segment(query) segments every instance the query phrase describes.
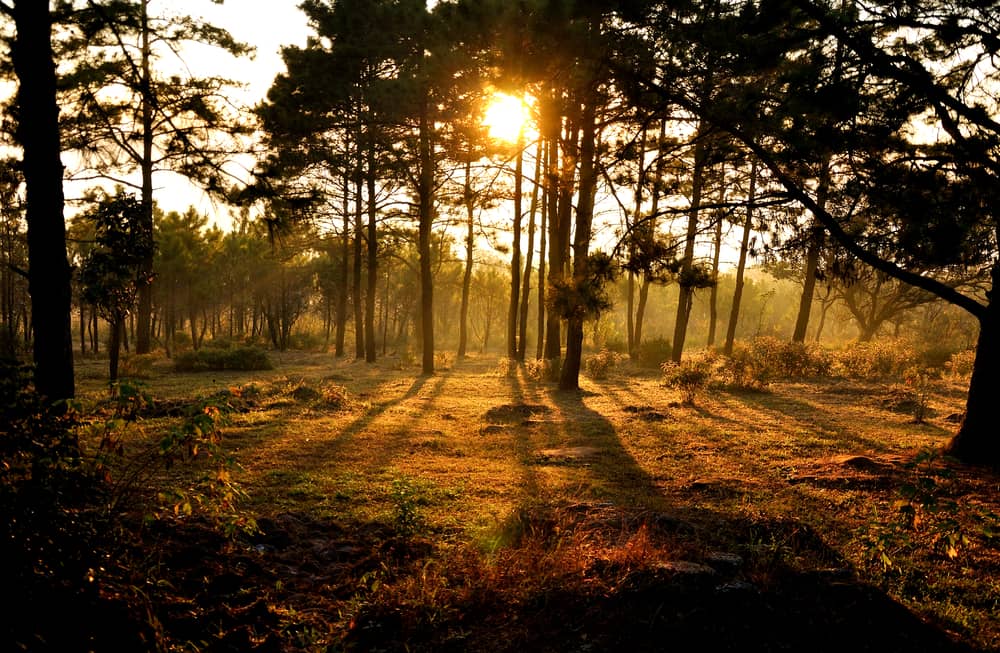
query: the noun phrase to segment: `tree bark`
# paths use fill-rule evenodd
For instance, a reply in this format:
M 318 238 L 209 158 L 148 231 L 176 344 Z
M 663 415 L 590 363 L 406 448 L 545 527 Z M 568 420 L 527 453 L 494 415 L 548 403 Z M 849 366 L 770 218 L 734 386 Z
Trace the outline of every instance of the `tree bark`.
M 704 181 L 706 162 L 704 139 L 700 137 L 695 146 L 692 180 L 691 205 L 689 215 L 681 273 L 683 277 L 690 273 L 694 266 L 694 250 L 699 218 L 702 188 Z M 688 323 L 695 289 L 686 283 L 680 283 L 679 294 L 671 356 L 672 362 L 680 362 L 682 357 Z
M 431 376 L 434 372 L 434 327 L 433 304 L 433 280 L 431 260 L 431 239 L 434 205 L 433 191 L 434 179 L 434 160 L 432 134 L 432 125 L 429 114 L 430 93 L 424 88 L 419 111 L 419 166 L 418 192 L 419 212 L 418 239 L 421 297 L 420 297 L 422 337 L 422 374 Z
M 150 64 L 150 33 L 148 23 L 148 0 L 141 0 L 140 6 L 141 16 L 141 77 L 140 81 L 142 134 L 141 189 L 141 229 L 152 242 L 153 228 L 153 187 L 152 183 L 153 163 L 153 109 Z M 139 286 L 137 311 L 138 319 L 136 345 L 136 352 L 140 354 L 150 353 L 151 344 L 152 289 L 154 255 L 152 251 L 140 264 L 140 273 L 148 281 Z
M 18 116 L 17 137 L 23 149 L 23 168 L 26 190 L 26 212 L 33 349 L 35 387 L 39 394 L 52 401 L 72 398 L 75 393 L 73 362 L 71 312 L 71 271 L 67 256 L 60 138 L 56 97 L 56 78 L 51 41 L 51 18 L 49 3 L 36 0 L 17 0 L 13 7 L 16 36 L 12 49 L 14 69 L 19 81 L 17 96 Z
M 512 229 L 513 233 L 512 244 L 510 298 L 508 308 L 507 331 L 507 355 L 510 360 L 517 360 L 518 344 L 517 340 L 518 330 L 518 310 L 520 301 L 521 279 L 521 235 L 523 184 L 523 154 L 524 146 L 522 129 L 517 142 L 517 151 L 515 167 L 514 212 Z
M 474 203 L 472 195 L 471 170 L 471 156 L 465 163 L 464 199 L 467 219 L 466 224 L 467 229 L 465 242 L 466 248 L 466 255 L 463 274 L 460 312 L 459 345 L 457 354 L 458 358 L 465 358 L 467 354 L 468 340 L 468 318 L 473 267 L 474 243 Z
M 539 141 L 536 151 L 531 203 L 529 211 L 528 240 L 524 268 L 519 321 L 519 330 L 517 356 L 517 361 L 523 363 L 526 355 L 526 341 L 529 304 L 529 297 L 531 286 L 531 276 L 533 264 L 534 242 L 536 223 L 535 219 L 538 206 L 540 172 L 542 165 L 542 143 Z
M 987 295 L 988 303 L 980 320 L 980 329 L 966 405 L 966 413 L 960 429 L 945 448 L 947 453 L 966 463 L 1000 466 L 1000 438 L 997 431 L 996 420 L 997 388 L 1000 388 L 1000 306 L 995 300 L 997 289 L 1000 284 L 1000 262 L 992 268 L 992 286 Z
M 744 285 L 745 270 L 749 247 L 749 242 L 753 224 L 753 212 L 756 194 L 757 170 L 757 161 L 755 157 L 751 163 L 746 216 L 739 254 L 732 304 L 723 352 L 728 356 L 732 356 L 736 331 L 738 323 Z
M 367 203 L 368 214 L 367 237 L 367 276 L 364 332 L 365 330 L 365 361 L 373 364 L 376 360 L 376 334 L 374 324 L 377 284 L 378 278 L 377 206 L 375 170 L 375 144 L 369 136 L 367 155 Z
M 362 295 L 362 264 L 364 241 L 363 206 L 362 201 L 363 191 L 363 184 L 360 161 L 359 160 L 356 180 L 354 246 L 353 245 L 354 255 L 352 263 L 352 294 L 355 334 L 355 359 L 360 360 L 365 359 L 364 313 Z
M 573 250 L 573 287 L 595 283 L 594 279 L 590 278 L 589 261 L 589 249 L 592 232 L 594 197 L 597 179 L 595 162 L 597 133 L 596 128 L 596 110 L 594 98 L 588 98 L 583 111 L 580 141 L 580 176 Z M 567 320 L 567 341 L 565 362 L 562 367 L 559 385 L 560 390 L 575 390 L 579 388 L 579 375 L 582 359 L 584 312 L 580 306 Z

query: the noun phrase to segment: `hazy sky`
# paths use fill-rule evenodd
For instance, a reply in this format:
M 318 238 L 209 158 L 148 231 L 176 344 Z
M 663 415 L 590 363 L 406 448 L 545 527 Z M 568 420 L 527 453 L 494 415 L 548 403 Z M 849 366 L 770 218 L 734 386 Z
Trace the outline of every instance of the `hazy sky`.
M 196 48 L 183 53 L 183 64 L 166 55 L 159 64 L 165 68 L 182 65 L 198 76 L 209 75 L 223 76 L 247 85 L 243 90 L 234 92 L 234 101 L 251 107 L 263 99 L 276 74 L 284 69 L 279 52 L 282 45 L 304 45 L 310 31 L 304 14 L 297 7 L 299 0 L 227 0 L 219 6 L 210 0 L 151 0 L 150 11 L 151 15 L 174 14 L 202 17 L 212 24 L 227 29 L 237 39 L 256 47 L 256 54 L 251 58 L 236 59 L 213 48 Z M 215 203 L 200 190 L 178 175 L 164 171 L 154 174 L 154 199 L 163 210 L 184 212 L 191 205 L 224 228 L 228 225 L 229 207 Z M 73 197 L 92 185 L 93 181 L 69 184 L 66 196 Z M 254 165 L 250 156 L 239 162 L 246 167 Z M 138 172 L 128 178 L 138 181 Z M 71 158 L 64 156 L 64 160 L 71 165 Z

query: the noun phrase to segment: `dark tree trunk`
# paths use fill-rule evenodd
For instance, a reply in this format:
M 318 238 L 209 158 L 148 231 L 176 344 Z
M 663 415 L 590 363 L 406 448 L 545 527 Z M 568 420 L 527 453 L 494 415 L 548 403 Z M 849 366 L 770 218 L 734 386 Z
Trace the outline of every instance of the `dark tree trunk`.
M 1000 264 L 995 264 L 992 270 L 992 286 L 987 295 L 988 304 L 980 320 L 980 329 L 966 405 L 966 414 L 960 429 L 947 446 L 946 452 L 966 463 L 991 465 L 1000 468 L 1000 440 L 996 423 L 997 388 L 1000 388 L 1000 306 L 995 299 L 997 290 L 1000 285 Z
M 712 348 L 715 344 L 718 316 L 718 283 L 722 241 L 722 219 L 720 215 L 717 219 L 715 227 L 715 232 L 712 268 L 712 276 L 713 284 L 710 289 L 710 295 L 709 302 L 710 308 L 709 329 L 707 339 L 707 347 Z M 724 195 L 721 201 L 725 202 Z
M 536 353 L 536 359 L 542 359 L 544 352 L 546 321 L 546 310 L 545 306 L 546 294 L 546 284 L 547 272 L 546 268 L 547 238 L 547 219 L 549 208 L 548 195 L 552 192 L 550 186 L 545 184 L 541 207 L 541 212 L 539 228 L 539 255 L 538 288 L 537 338 Z M 546 145 L 544 161 L 540 164 L 547 174 L 550 146 Z
M 432 126 L 429 114 L 429 95 L 425 89 L 421 103 L 419 119 L 419 154 L 420 162 L 418 198 L 419 204 L 419 237 L 418 241 L 421 295 L 420 299 L 422 340 L 422 374 L 427 375 L 434 374 L 434 327 L 433 304 L 433 280 L 431 260 L 431 237 L 433 218 L 434 155 L 431 130 Z
M 515 168 L 514 206 L 512 250 L 510 270 L 511 274 L 510 297 L 508 308 L 507 325 L 507 357 L 512 360 L 517 360 L 518 344 L 517 338 L 518 332 L 518 310 L 520 302 L 521 280 L 521 232 L 523 188 L 523 137 L 519 136 L 517 143 L 517 154 Z
M 583 108 L 580 155 L 580 177 L 575 230 L 573 246 L 573 282 L 575 287 L 597 282 L 590 275 L 588 255 L 592 231 L 594 196 L 597 178 L 595 162 L 596 144 L 596 113 L 595 100 L 591 97 Z M 574 390 L 579 388 L 579 376 L 582 359 L 584 312 L 578 309 L 568 318 L 566 355 L 558 386 L 563 390 Z
M 816 278 L 821 247 L 821 235 L 815 228 L 808 245 L 804 282 L 795 326 L 792 339 L 793 342 L 801 343 L 805 341 L 814 293 L 815 292 Z
M 142 144 L 141 179 L 141 229 L 152 243 L 153 225 L 153 187 L 152 183 L 153 161 L 153 108 L 150 63 L 150 49 L 147 7 L 149 0 L 142 0 L 140 4 L 141 10 L 141 78 L 140 82 L 141 98 Z M 140 262 L 140 274 L 149 282 L 140 284 L 138 291 L 138 332 L 136 342 L 136 352 L 140 354 L 150 353 L 151 347 L 152 287 L 154 255 L 152 251 Z
M 355 359 L 364 359 L 365 355 L 364 340 L 364 317 L 362 295 L 362 263 L 364 235 L 362 195 L 362 180 L 359 163 L 358 175 L 356 179 L 355 216 L 354 251 L 353 266 L 352 293 L 355 334 Z
M 17 0 L 12 8 L 17 35 L 12 48 L 14 68 L 19 81 L 17 100 L 18 115 L 17 138 L 23 148 L 23 170 L 26 188 L 26 211 L 32 332 L 36 390 L 43 396 L 52 401 L 73 398 L 75 391 L 72 344 L 71 301 L 71 272 L 66 251 L 66 232 L 63 211 L 62 168 L 55 71 L 51 41 L 51 17 L 48 3 L 35 0 Z
M 731 310 L 724 347 L 724 352 L 727 356 L 732 355 L 733 351 L 736 331 L 738 323 L 744 285 L 745 270 L 753 221 L 753 211 L 755 199 L 757 175 L 757 162 L 755 158 L 751 164 L 750 178 L 749 182 L 747 210 L 737 266 L 735 284 Z
M 349 272 L 349 264 L 351 241 L 350 232 L 349 195 L 349 180 L 345 174 L 344 185 L 344 194 L 342 207 L 343 213 L 343 230 L 341 246 L 341 259 L 339 263 L 339 270 L 338 279 L 340 286 L 338 290 L 337 299 L 335 337 L 335 356 L 339 358 L 345 356 L 345 346 L 347 315 L 347 303 Z
M 464 200 L 466 211 L 466 218 L 465 259 L 462 283 L 459 334 L 458 358 L 463 358 L 467 355 L 468 337 L 468 320 L 471 284 L 473 269 L 474 241 L 474 203 L 472 194 L 471 173 L 471 157 L 465 164 Z
M 122 338 L 125 330 L 125 323 L 124 316 L 117 316 L 110 322 L 111 330 L 109 341 L 109 381 L 112 385 L 117 382 L 119 378 L 119 367 Z
M 376 360 L 376 334 L 374 325 L 376 296 L 378 276 L 377 272 L 378 260 L 377 225 L 377 207 L 375 169 L 375 150 L 374 143 L 369 143 L 368 152 L 367 196 L 368 204 L 367 246 L 367 276 L 365 318 L 365 361 L 373 364 Z
M 542 143 L 539 139 L 535 159 L 535 171 L 533 180 L 532 195 L 529 212 L 528 239 L 524 268 L 519 321 L 519 332 L 518 339 L 517 360 L 523 363 L 526 355 L 526 342 L 529 305 L 529 296 L 531 288 L 531 276 L 533 264 L 534 238 L 536 225 L 535 221 L 538 205 L 540 173 L 542 165 Z
M 682 266 L 682 275 L 689 275 L 694 265 L 694 250 L 699 218 L 701 197 L 706 165 L 705 146 L 701 138 L 695 146 L 692 180 L 691 207 L 689 215 Z M 683 282 L 679 289 L 679 294 L 671 356 L 672 361 L 677 362 L 681 361 L 695 288 Z

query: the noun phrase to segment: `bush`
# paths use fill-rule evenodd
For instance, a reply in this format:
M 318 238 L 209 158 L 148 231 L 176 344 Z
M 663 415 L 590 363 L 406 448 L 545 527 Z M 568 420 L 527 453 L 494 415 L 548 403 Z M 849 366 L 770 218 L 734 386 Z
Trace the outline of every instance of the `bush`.
M 886 340 L 884 341 L 860 342 L 853 343 L 836 355 L 834 368 L 838 374 L 850 378 L 866 380 L 878 380 L 890 377 L 902 377 L 907 370 L 917 365 L 918 357 L 914 349 L 908 342 L 900 340 Z
M 769 336 L 761 336 L 744 343 L 737 343 L 732 354 L 723 361 L 720 371 L 726 383 L 736 388 L 764 388 L 772 379 L 785 378 L 809 378 L 828 375 L 832 365 L 832 359 L 826 351 L 814 344 L 797 343 Z
M 617 366 L 620 361 L 620 355 L 607 349 L 602 349 L 599 353 L 588 357 L 585 361 L 585 367 L 587 375 L 591 378 L 597 380 L 607 378 L 611 371 Z
M 678 390 L 682 393 L 684 403 L 693 405 L 697 396 L 707 388 L 713 379 L 715 360 L 713 356 L 704 354 L 683 360 L 681 363 L 667 362 L 661 366 L 664 378 L 664 384 L 668 387 Z
M 140 379 L 146 379 L 150 378 L 153 365 L 160 357 L 156 354 L 133 354 L 124 358 L 121 364 L 120 372 L 120 376 L 129 378 Z
M 970 349 L 954 353 L 944 365 L 946 372 L 950 375 L 957 378 L 966 378 L 971 376 L 975 359 L 976 350 Z
M 0 579 L 6 592 L 17 599 L 5 609 L 5 619 L 0 622 L 0 638 L 6 650 L 33 650 L 44 641 L 46 650 L 69 650 L 80 646 L 78 627 L 85 627 L 82 616 L 97 600 L 98 582 L 85 582 L 85 578 L 103 579 L 96 576 L 107 563 L 99 553 L 100 536 L 108 529 L 100 522 L 101 480 L 84 465 L 75 434 L 76 421 L 72 410 L 47 405 L 31 390 L 29 370 L 10 362 L 0 362 L 0 537 Z M 65 617 L 53 620 L 54 610 Z
M 525 364 L 525 373 L 529 379 L 537 382 L 558 380 L 561 369 L 561 359 L 530 359 Z
M 670 360 L 672 352 L 672 346 L 669 340 L 661 337 L 644 341 L 639 344 L 634 355 L 635 363 L 640 367 L 654 369 L 659 368 L 665 363 Z
M 265 350 L 252 346 L 238 346 L 233 348 L 205 347 L 198 350 L 185 352 L 176 356 L 174 360 L 174 370 L 180 372 L 192 372 L 226 370 L 269 370 L 273 368 Z

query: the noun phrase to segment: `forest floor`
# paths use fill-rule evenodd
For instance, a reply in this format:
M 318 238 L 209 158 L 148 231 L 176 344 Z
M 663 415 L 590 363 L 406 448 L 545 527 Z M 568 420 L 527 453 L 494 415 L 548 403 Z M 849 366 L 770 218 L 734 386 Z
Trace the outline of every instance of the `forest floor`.
M 963 467 L 932 453 L 948 440 L 964 402 L 964 383 L 938 379 L 929 387 L 930 418 L 918 424 L 900 386 L 835 379 L 773 383 L 762 391 L 709 390 L 688 405 L 652 371 L 621 368 L 603 380 L 581 379 L 582 392 L 565 393 L 522 373 L 499 374 L 496 358 L 478 357 L 445 365 L 431 378 L 388 358 L 375 365 L 337 361 L 329 354 L 273 354 L 274 371 L 180 374 L 156 364 L 144 386 L 166 406 L 230 387 L 236 410 L 223 430 L 223 444 L 239 464 L 232 475 L 246 493 L 239 510 L 255 519 L 260 531 L 228 535 L 200 511 L 137 525 L 127 554 L 118 556 L 132 580 L 109 585 L 106 598 L 144 604 L 147 637 L 178 651 L 982 651 L 1000 648 L 1000 543 L 991 529 L 1000 510 L 1000 477 L 994 471 Z M 105 391 L 100 361 L 83 361 L 78 374 L 84 395 L 96 399 Z M 177 419 L 161 412 L 138 423 L 133 438 L 155 438 Z M 194 469 L 182 464 L 154 481 L 165 486 L 184 482 Z

